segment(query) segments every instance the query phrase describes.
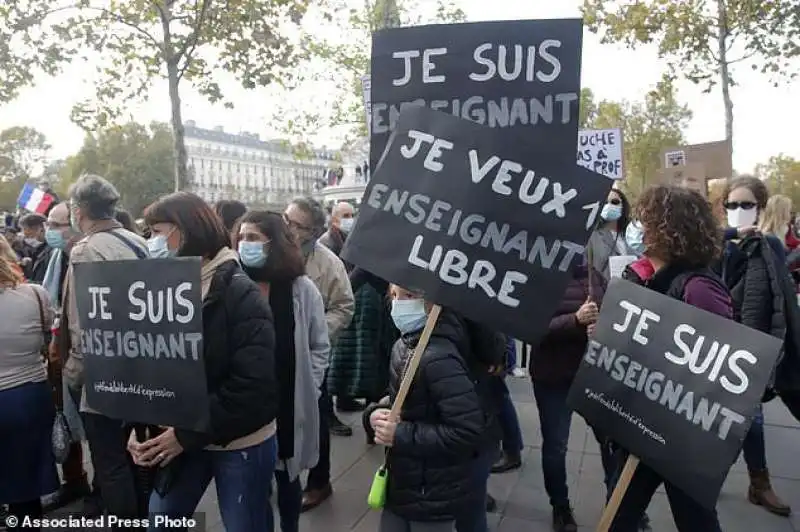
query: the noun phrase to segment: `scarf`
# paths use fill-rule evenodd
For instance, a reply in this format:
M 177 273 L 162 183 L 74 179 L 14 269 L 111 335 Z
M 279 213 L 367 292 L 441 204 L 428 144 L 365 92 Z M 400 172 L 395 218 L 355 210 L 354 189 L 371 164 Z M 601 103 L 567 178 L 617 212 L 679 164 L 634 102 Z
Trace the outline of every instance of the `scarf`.
M 201 268 L 201 291 L 203 301 L 207 297 L 211 284 L 217 269 L 220 265 L 228 261 L 233 260 L 238 262 L 239 258 L 237 253 L 228 247 L 224 247 L 219 251 L 215 257 L 204 262 Z
M 53 305 L 60 300 L 60 286 L 63 258 L 64 252 L 59 249 L 54 249 L 50 257 L 42 284 L 43 288 L 46 290 Z
M 275 366 L 279 397 L 278 404 L 277 424 L 278 456 L 279 460 L 286 460 L 294 457 L 294 433 L 295 381 L 296 356 L 295 345 L 295 325 L 293 287 L 293 281 L 270 282 L 269 295 L 269 301 L 273 314 L 276 339 L 275 350 Z

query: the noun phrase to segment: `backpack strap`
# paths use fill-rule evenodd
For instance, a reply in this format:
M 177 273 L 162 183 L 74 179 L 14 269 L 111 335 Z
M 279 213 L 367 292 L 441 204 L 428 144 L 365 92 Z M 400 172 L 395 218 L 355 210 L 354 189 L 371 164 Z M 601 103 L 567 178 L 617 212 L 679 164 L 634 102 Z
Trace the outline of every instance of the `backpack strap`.
M 121 234 L 114 229 L 105 232 L 115 237 L 128 247 L 132 252 L 136 255 L 137 259 L 144 259 L 148 258 L 148 253 Z

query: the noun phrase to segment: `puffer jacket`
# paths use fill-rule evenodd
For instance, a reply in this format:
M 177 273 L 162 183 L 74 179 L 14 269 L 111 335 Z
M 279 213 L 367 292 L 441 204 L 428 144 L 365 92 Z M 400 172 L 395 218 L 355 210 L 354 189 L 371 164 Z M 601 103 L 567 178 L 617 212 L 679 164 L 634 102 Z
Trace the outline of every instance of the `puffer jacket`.
M 461 321 L 453 313 L 443 310 L 429 343 L 422 357 L 413 383 L 402 409 L 393 444 L 387 454 L 388 478 L 386 508 L 399 516 L 412 521 L 443 521 L 452 520 L 473 504 L 485 504 L 476 498 L 477 489 L 473 484 L 473 461 L 480 451 L 487 420 L 467 365 L 469 343 Z M 392 350 L 390 382 L 390 396 L 393 401 L 400 386 L 407 362 L 419 340 L 419 332 L 398 339 Z
M 586 326 L 579 324 L 575 314 L 589 296 L 589 283 L 588 266 L 580 265 L 573 270 L 573 276 L 569 281 L 565 292 L 553 317 L 551 318 L 548 331 L 540 344 L 532 350 L 529 366 L 530 375 L 534 381 L 557 385 L 569 385 L 573 380 L 585 351 L 587 342 L 587 331 Z M 599 308 L 605 292 L 606 284 L 604 277 L 594 269 L 591 278 L 593 299 Z

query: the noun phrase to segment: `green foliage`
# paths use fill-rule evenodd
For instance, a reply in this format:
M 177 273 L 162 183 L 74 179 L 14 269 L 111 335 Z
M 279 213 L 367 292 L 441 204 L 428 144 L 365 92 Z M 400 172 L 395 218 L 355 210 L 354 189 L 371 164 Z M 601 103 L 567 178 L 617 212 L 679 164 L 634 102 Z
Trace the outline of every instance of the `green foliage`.
M 800 3 L 794 0 L 641 0 L 634 2 L 623 0 L 584 0 L 583 11 L 586 25 L 593 31 L 601 34 L 604 43 L 622 43 L 632 48 L 644 44 L 655 44 L 662 59 L 666 60 L 672 74 L 681 76 L 703 87 L 708 92 L 721 83 L 726 113 L 726 134 L 732 139 L 733 109 L 730 88 L 736 84 L 732 66 L 746 61 L 753 69 L 769 75 L 776 85 L 780 77 L 797 75 L 791 59 L 800 56 Z
M 234 103 L 226 98 L 215 76 L 220 71 L 232 72 L 246 89 L 287 81 L 290 69 L 306 58 L 298 28 L 312 0 L 62 0 L 5 0 L 0 7 L 0 38 L 7 37 L 11 41 L 0 44 L 0 61 L 5 63 L 0 75 L 0 102 L 13 98 L 21 87 L 33 83 L 36 71 L 54 74 L 66 61 L 92 53 L 100 56 L 95 98 L 75 105 L 72 118 L 89 132 L 122 120 L 126 104 L 146 97 L 156 81 L 166 79 L 172 108 L 171 120 L 176 139 L 176 183 L 186 180 L 187 174 L 186 150 L 184 146 L 179 85 L 185 81 L 214 103 L 232 107 Z
M 692 114 L 688 107 L 677 100 L 673 84 L 668 78 L 664 78 L 647 94 L 643 102 L 618 102 L 603 100 L 596 102 L 590 89 L 583 89 L 581 96 L 581 127 L 602 129 L 619 127 L 623 130 L 625 179 L 623 187 L 635 197 L 649 184 L 656 181 L 660 167 L 660 154 L 663 149 L 684 144 L 685 140 L 683 132 L 687 126 Z
M 38 166 L 43 166 L 50 148 L 44 135 L 40 132 L 32 128 L 21 126 L 16 126 L 0 131 L 0 210 L 14 210 L 16 206 L 16 200 L 25 182 L 31 179 Z
M 332 16 L 317 33 L 307 38 L 304 44 L 308 57 L 314 57 L 313 62 L 301 64 L 292 74 L 290 88 L 296 90 L 297 98 L 291 96 L 273 110 L 274 121 L 282 127 L 284 133 L 294 138 L 306 139 L 321 129 L 340 126 L 347 130 L 349 140 L 367 135 L 361 77 L 369 74 L 371 50 L 371 33 L 382 28 L 446 22 L 463 22 L 467 16 L 458 6 L 459 0 L 331 0 Z M 318 100 L 309 104 L 308 93 L 313 93 Z M 286 121 L 285 116 L 293 116 L 292 120 Z
M 756 166 L 756 175 L 763 179 L 773 194 L 782 194 L 788 196 L 792 201 L 796 211 L 800 205 L 800 160 L 795 159 L 784 154 L 780 154 L 769 159 L 767 163 Z
M 83 173 L 92 173 L 105 177 L 116 186 L 122 197 L 122 205 L 134 216 L 139 216 L 145 207 L 161 196 L 173 191 L 173 170 L 174 166 L 173 137 L 169 126 L 165 124 L 155 123 L 148 127 L 135 123 L 130 123 L 122 126 L 111 126 L 94 135 L 87 135 L 79 152 L 66 160 L 61 172 L 58 192 L 65 194 L 69 186 Z

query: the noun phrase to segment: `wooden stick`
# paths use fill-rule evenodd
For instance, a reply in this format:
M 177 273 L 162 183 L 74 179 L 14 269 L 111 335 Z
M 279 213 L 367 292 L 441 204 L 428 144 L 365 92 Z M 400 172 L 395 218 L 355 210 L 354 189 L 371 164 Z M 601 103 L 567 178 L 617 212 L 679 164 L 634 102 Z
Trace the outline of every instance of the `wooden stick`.
M 607 532 L 612 524 L 624 496 L 627 490 L 640 461 L 637 456 L 629 455 L 623 470 L 610 499 L 606 505 L 597 528 L 595 532 Z
M 594 293 L 593 286 L 594 288 L 593 275 L 593 248 L 587 244 L 586 251 L 586 255 L 588 282 L 588 298 L 594 302 Z
M 428 315 L 427 321 L 407 368 L 396 397 L 393 403 L 389 419 L 392 421 L 396 421 L 399 415 L 414 378 L 421 358 L 429 342 L 432 333 L 438 320 L 441 310 L 441 305 L 434 305 Z

